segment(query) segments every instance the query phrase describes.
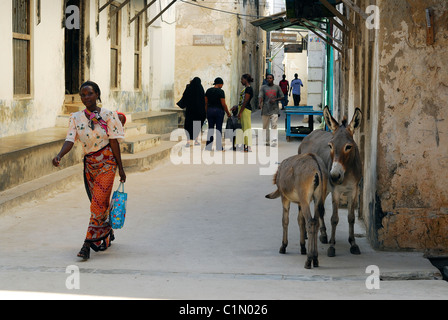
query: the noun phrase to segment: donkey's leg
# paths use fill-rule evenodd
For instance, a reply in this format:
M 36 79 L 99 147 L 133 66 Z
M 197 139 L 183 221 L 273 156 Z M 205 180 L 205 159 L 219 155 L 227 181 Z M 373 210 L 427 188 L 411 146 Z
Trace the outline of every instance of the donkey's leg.
M 330 246 L 328 249 L 327 255 L 330 257 L 334 257 L 336 255 L 335 250 L 335 245 L 336 241 L 335 240 L 336 228 L 338 224 L 339 220 L 338 214 L 339 198 L 339 193 L 337 193 L 333 191 L 332 194 L 332 209 L 333 211 L 331 219 L 332 230 L 331 235 L 330 242 Z
M 301 206 L 303 218 L 306 222 L 306 228 L 308 232 L 309 239 L 308 240 L 308 247 L 307 260 L 304 267 L 307 269 L 311 269 L 311 265 L 314 258 L 314 250 L 316 235 L 314 224 L 314 220 L 311 215 L 309 204 L 304 204 Z
M 316 207 L 315 210 L 315 219 L 319 219 L 320 231 L 320 235 L 319 239 L 322 244 L 328 244 L 328 238 L 326 230 L 327 230 L 326 227 L 324 219 L 325 213 L 325 209 L 324 205 L 325 199 L 322 201 L 319 199 L 315 199 L 314 202 Z M 317 202 L 317 207 L 316 205 Z
M 318 237 L 319 223 L 319 219 L 315 218 L 313 218 L 312 220 L 311 218 L 313 233 L 312 247 L 313 263 L 313 267 L 319 267 L 318 256 L 318 250 L 317 243 Z
M 300 230 L 300 241 L 301 253 L 302 255 L 306 255 L 307 254 L 306 245 L 306 239 L 305 241 L 306 233 L 306 223 L 304 218 L 302 212 L 300 205 L 299 204 L 299 209 L 298 222 Z
M 315 267 L 319 267 L 318 256 L 318 250 L 317 239 L 320 221 L 324 219 L 323 218 L 325 213 L 324 200 L 326 199 L 319 198 L 319 195 L 318 196 L 314 198 L 315 207 L 314 214 L 314 226 L 314 235 L 313 254 L 314 252 L 313 265 Z
M 348 212 L 349 234 L 349 238 L 348 240 L 351 246 L 350 251 L 350 252 L 355 255 L 360 255 L 361 253 L 359 247 L 356 243 L 354 234 L 355 214 L 355 208 L 357 203 L 356 199 L 358 192 L 357 188 L 355 188 L 355 189 L 350 196 L 348 203 Z
M 290 202 L 286 197 L 282 196 L 283 216 L 282 220 L 283 232 L 283 236 L 282 245 L 279 251 L 280 254 L 285 254 L 286 252 L 286 248 L 288 245 L 288 234 L 289 218 Z

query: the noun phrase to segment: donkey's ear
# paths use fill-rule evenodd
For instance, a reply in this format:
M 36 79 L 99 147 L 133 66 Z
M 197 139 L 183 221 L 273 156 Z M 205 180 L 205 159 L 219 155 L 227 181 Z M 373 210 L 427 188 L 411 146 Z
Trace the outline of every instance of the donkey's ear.
M 358 108 L 356 108 L 353 119 L 348 127 L 348 128 L 352 135 L 354 134 L 355 130 L 361 126 L 363 115 L 360 109 Z
M 332 116 L 328 107 L 329 106 L 326 106 L 323 111 L 324 118 L 327 125 L 330 129 L 330 130 L 334 132 L 339 128 L 339 124 L 338 123 Z

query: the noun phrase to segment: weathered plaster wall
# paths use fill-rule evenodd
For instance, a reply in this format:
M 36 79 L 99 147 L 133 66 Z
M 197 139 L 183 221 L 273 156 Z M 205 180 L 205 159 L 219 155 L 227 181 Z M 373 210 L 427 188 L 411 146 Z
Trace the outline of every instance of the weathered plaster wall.
M 12 15 L 12 4 L 9 0 L 0 3 L 1 26 L 0 45 L 2 49 L 0 53 L 1 60 L 0 91 L 0 137 L 4 137 L 54 126 L 56 120 L 56 116 L 60 111 L 64 98 L 64 88 L 65 84 L 63 68 L 64 64 L 64 31 L 61 27 L 61 14 L 62 10 L 61 3 L 41 2 L 41 23 L 36 25 L 34 1 L 32 8 L 32 18 L 31 69 L 31 95 L 19 99 L 14 97 L 13 80 Z
M 354 137 L 360 147 L 364 169 L 360 207 L 360 215 L 367 227 L 369 240 L 376 248 L 388 250 L 414 250 L 436 252 L 448 252 L 448 101 L 448 56 L 445 51 L 448 44 L 448 2 L 443 0 L 377 0 L 380 16 L 380 29 L 369 30 L 362 18 L 352 12 L 348 15 L 358 28 L 347 43 L 347 49 L 339 64 L 341 81 L 337 87 L 341 94 L 337 99 L 337 117 L 346 116 L 351 119 L 354 107 L 360 107 L 364 115 L 362 126 Z M 435 44 L 428 46 L 426 42 L 426 18 L 425 11 L 428 7 L 432 9 L 435 19 Z M 373 2 L 369 0 L 357 0 L 356 4 L 364 10 Z
M 261 83 L 264 65 L 261 65 L 260 60 L 264 55 L 264 34 L 250 24 L 251 18 L 240 18 L 234 15 L 197 7 L 183 3 L 177 5 L 176 53 L 175 72 L 175 88 L 174 101 L 176 102 L 180 99 L 187 84 L 195 77 L 200 77 L 205 90 L 212 86 L 215 78 L 220 76 L 224 81 L 224 90 L 226 94 L 226 102 L 230 107 L 238 103 L 239 95 L 241 89 L 240 78 L 243 73 L 251 73 L 255 80 L 252 85 L 256 91 Z M 216 8 L 242 14 L 256 14 L 254 1 L 247 1 L 238 4 L 209 2 L 205 1 L 200 4 L 212 8 Z M 223 35 L 224 42 L 222 46 L 193 46 L 193 35 Z
M 378 169 L 377 192 L 383 215 L 381 227 L 378 231 L 378 240 L 381 247 L 388 249 L 443 249 L 448 251 L 448 88 L 448 57 L 446 50 L 448 43 L 448 2 L 443 0 L 426 1 L 406 0 L 381 1 L 381 22 L 380 37 L 382 41 L 380 50 L 379 81 L 379 94 Z M 429 6 L 435 14 L 436 38 L 435 45 L 426 46 L 425 10 Z
M 121 10 L 121 72 L 119 89 L 110 90 L 110 41 L 108 29 L 108 10 L 104 10 L 100 15 L 100 32 L 96 35 L 96 14 L 90 14 L 89 24 L 90 44 L 90 58 L 89 78 L 98 83 L 103 93 L 103 106 L 113 110 L 119 110 L 124 112 L 157 111 L 164 108 L 172 107 L 174 84 L 174 60 L 175 26 L 173 22 L 175 18 L 175 6 L 172 7 L 148 28 L 148 32 L 142 27 L 142 44 L 141 54 L 142 58 L 141 73 L 141 90 L 135 90 L 134 85 L 134 47 L 135 23 L 128 24 L 129 18 L 132 17 L 144 7 L 144 1 L 133 1 Z M 148 22 L 157 14 L 170 2 L 162 1 L 163 3 L 151 6 L 147 13 L 141 15 L 142 23 Z M 90 1 L 90 12 L 96 12 L 95 1 Z M 147 14 L 148 18 L 144 19 Z

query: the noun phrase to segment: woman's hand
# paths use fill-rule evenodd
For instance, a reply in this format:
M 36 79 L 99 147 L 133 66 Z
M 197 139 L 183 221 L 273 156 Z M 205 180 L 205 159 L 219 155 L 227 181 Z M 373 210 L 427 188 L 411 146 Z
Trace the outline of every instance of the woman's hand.
M 53 166 L 58 167 L 59 167 L 61 159 L 59 156 L 57 156 L 53 158 L 52 162 Z
M 120 182 L 125 183 L 126 181 L 126 176 L 125 172 L 123 168 L 120 168 L 119 171 L 120 178 Z

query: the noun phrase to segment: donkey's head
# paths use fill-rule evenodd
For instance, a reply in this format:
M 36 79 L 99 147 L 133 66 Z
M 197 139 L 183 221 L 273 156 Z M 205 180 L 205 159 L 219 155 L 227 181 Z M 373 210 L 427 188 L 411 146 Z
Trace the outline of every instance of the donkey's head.
M 358 148 L 353 138 L 354 133 L 357 128 L 359 128 L 362 120 L 362 114 L 361 109 L 357 108 L 351 123 L 347 125 L 347 120 L 345 117 L 340 125 L 332 116 L 327 106 L 323 112 L 326 123 L 333 133 L 333 138 L 330 140 L 329 145 L 332 162 L 330 170 L 330 178 L 333 184 L 340 185 L 344 182 L 345 175 L 347 170 L 351 166 L 355 165 L 354 159 L 358 156 L 359 158 L 359 153 Z

